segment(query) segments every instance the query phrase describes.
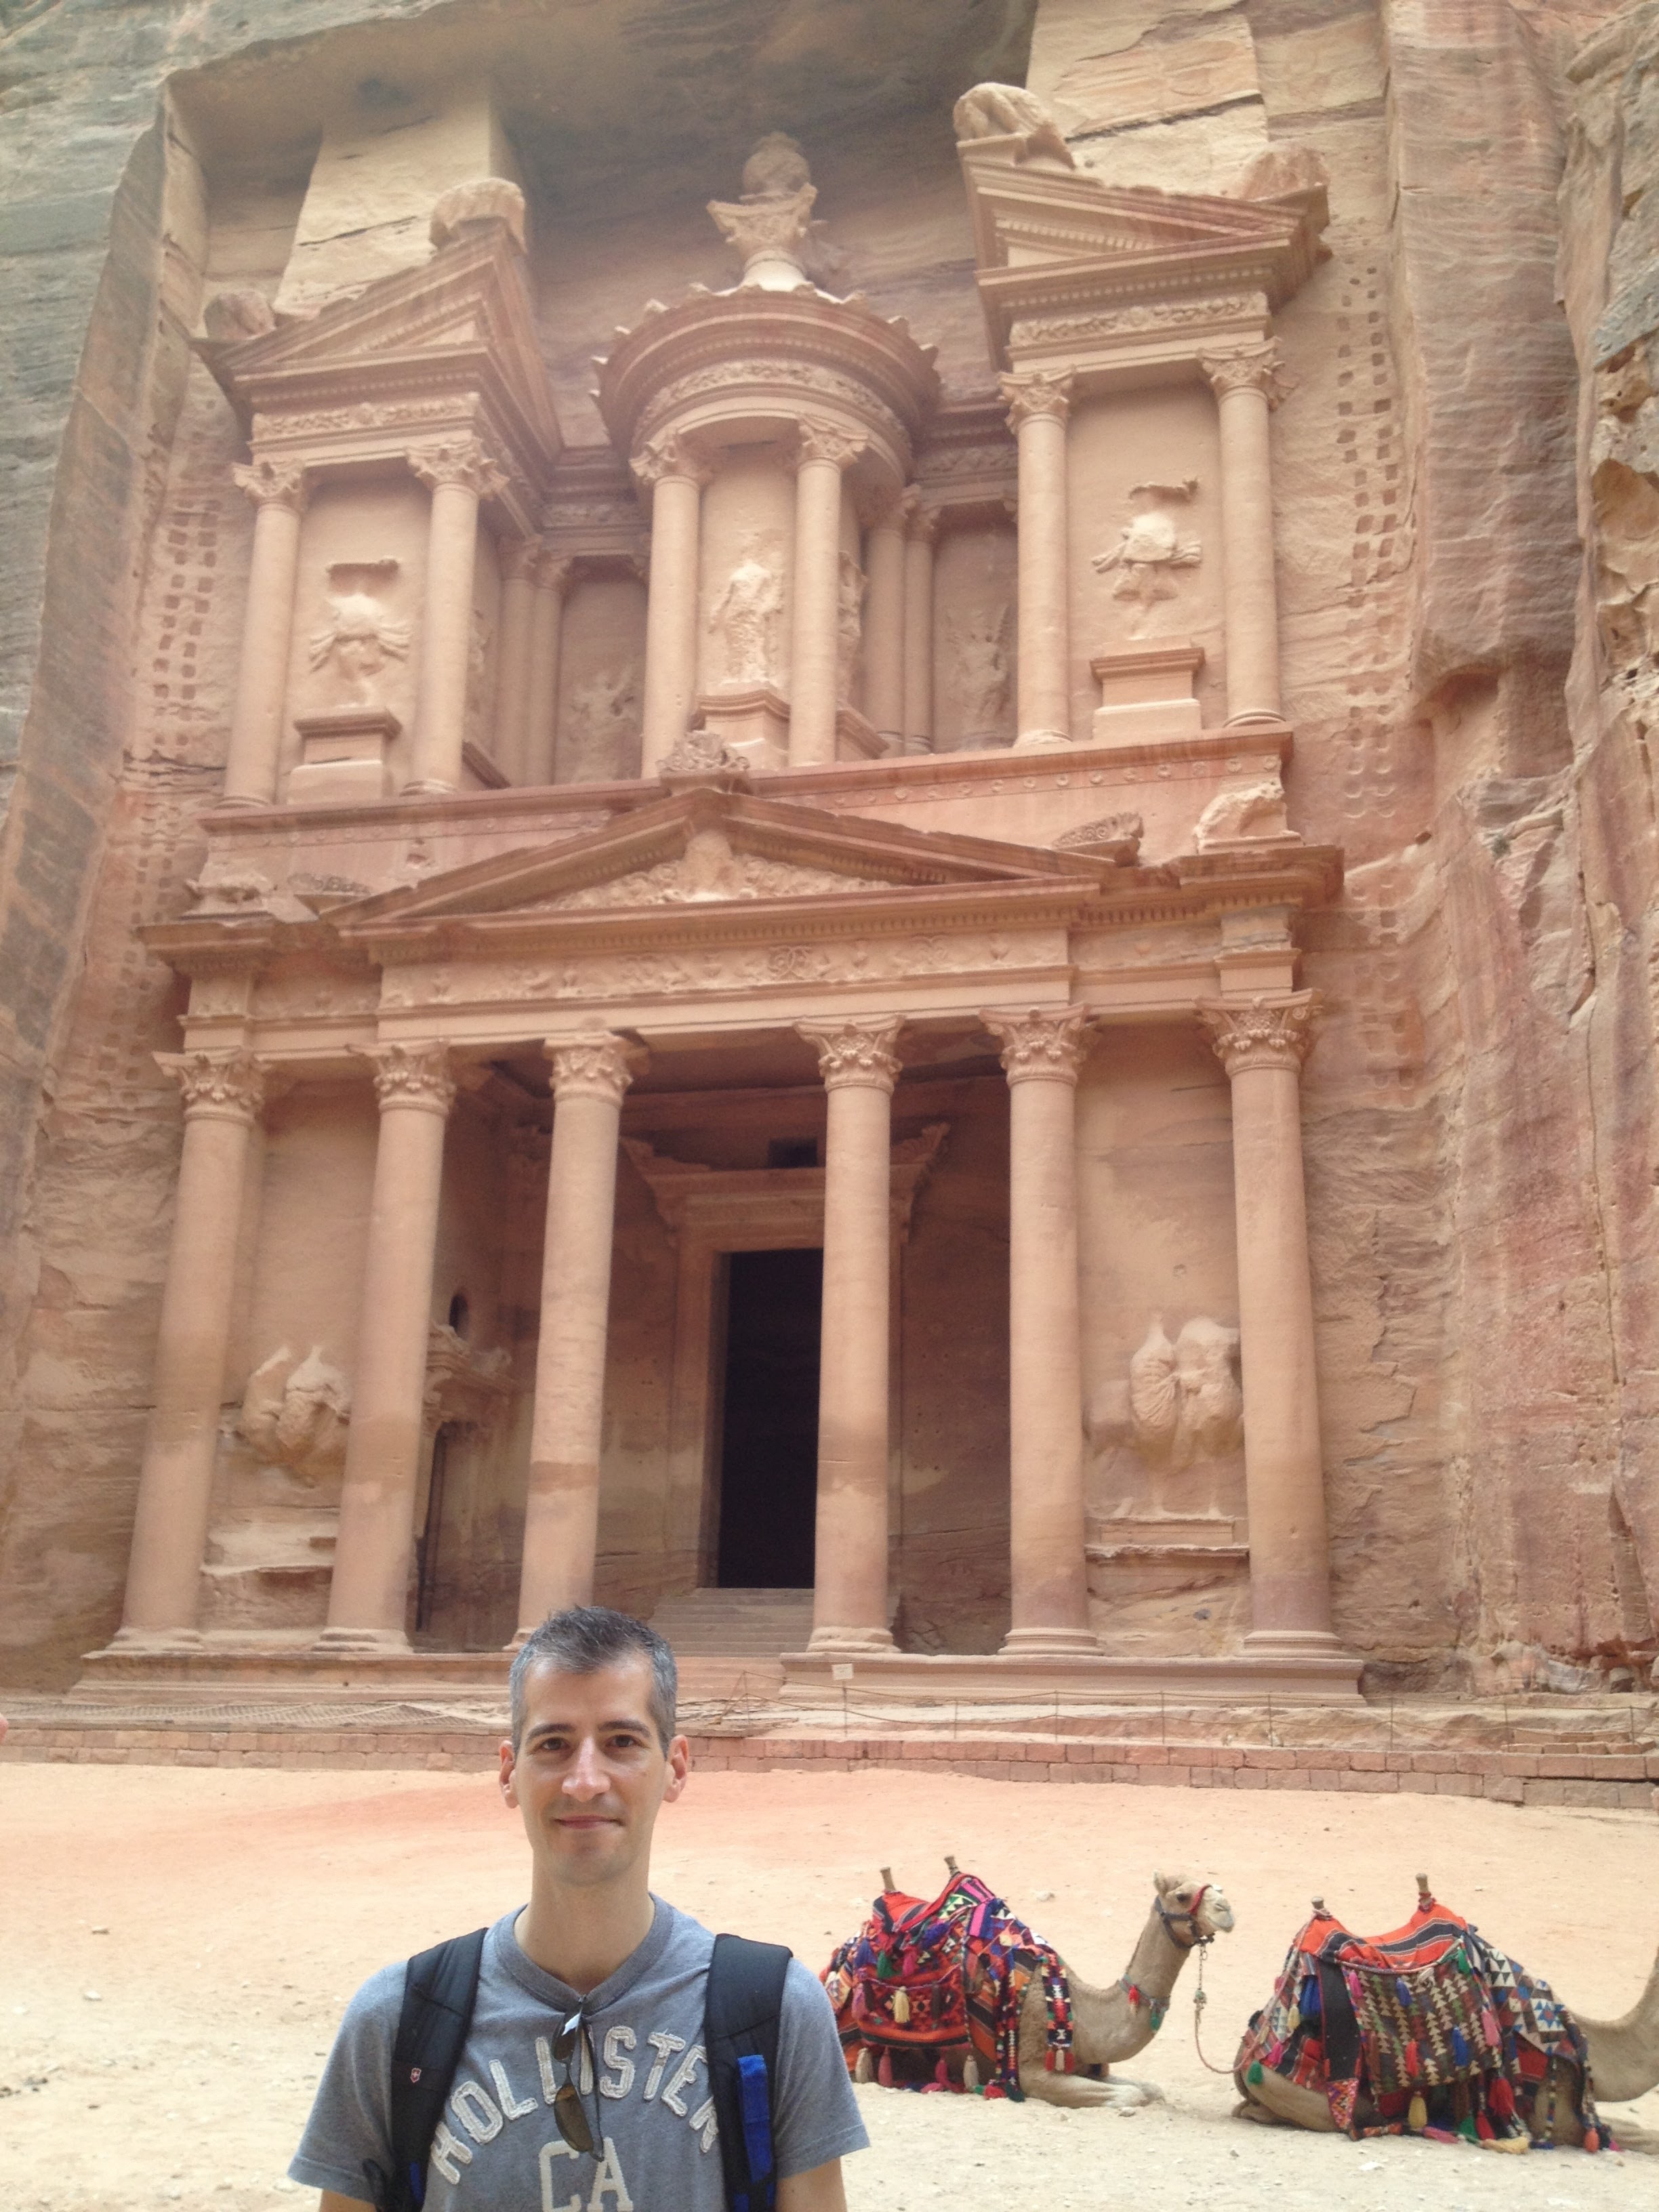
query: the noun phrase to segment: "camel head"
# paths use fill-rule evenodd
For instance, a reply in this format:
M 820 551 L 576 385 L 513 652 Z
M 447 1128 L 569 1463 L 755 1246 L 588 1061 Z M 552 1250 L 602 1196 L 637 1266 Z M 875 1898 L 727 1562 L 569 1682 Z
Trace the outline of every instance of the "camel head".
M 1233 1929 L 1236 1918 L 1219 1884 L 1201 1882 L 1182 1875 L 1153 1875 L 1158 1911 L 1175 1941 L 1183 1948 Z

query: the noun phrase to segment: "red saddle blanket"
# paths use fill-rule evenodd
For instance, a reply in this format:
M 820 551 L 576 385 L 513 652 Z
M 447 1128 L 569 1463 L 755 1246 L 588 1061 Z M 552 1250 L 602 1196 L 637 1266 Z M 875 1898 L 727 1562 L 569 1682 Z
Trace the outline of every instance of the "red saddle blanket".
M 1300 2086 L 1324 2091 L 1334 2121 L 1351 2134 L 1417 2132 L 1491 2140 L 1522 2136 L 1539 2094 L 1556 2093 L 1555 2060 L 1583 2125 L 1585 2148 L 1594 2151 L 1610 2142 L 1590 2100 L 1583 2036 L 1547 1985 L 1485 1941 L 1472 1924 L 1427 1898 L 1404 1927 L 1372 1940 L 1356 1936 L 1328 1914 L 1318 1913 L 1295 1936 L 1268 2004 L 1251 2018 L 1234 2064 L 1243 2088 L 1268 2069 Z
M 878 1896 L 863 1930 L 837 1948 L 822 1977 L 835 2010 L 849 2071 L 855 2070 L 860 2050 L 870 2049 L 883 2082 L 896 2087 L 955 2088 L 963 2086 L 949 2061 L 972 2057 L 983 2094 L 1019 2098 L 1018 2048 L 1020 2007 L 1034 1978 L 1042 1980 L 1047 2027 L 1046 2068 L 1068 2073 L 1073 2068 L 1069 1993 L 1063 1962 L 976 1877 L 960 1874 L 931 1903 L 894 1891 Z

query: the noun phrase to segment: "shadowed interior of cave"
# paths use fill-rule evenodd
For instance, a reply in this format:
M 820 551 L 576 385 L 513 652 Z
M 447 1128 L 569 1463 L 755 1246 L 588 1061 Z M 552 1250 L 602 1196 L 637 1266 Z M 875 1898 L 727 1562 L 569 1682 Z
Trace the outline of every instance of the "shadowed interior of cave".
M 722 1588 L 806 1589 L 813 1583 L 823 1255 L 820 1249 L 735 1253 L 729 1260 L 718 1577 Z

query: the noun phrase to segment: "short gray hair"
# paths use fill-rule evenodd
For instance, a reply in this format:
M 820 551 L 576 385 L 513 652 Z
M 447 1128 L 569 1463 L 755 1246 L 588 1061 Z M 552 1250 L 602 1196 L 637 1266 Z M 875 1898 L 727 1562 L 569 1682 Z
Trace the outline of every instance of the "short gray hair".
M 542 1663 L 568 1674 L 588 1674 L 635 1656 L 647 1659 L 652 1678 L 647 1705 L 665 1753 L 675 1732 L 678 1691 L 678 1667 L 672 1647 L 659 1632 L 635 1617 L 605 1607 L 571 1607 L 548 1615 L 527 1637 L 513 1660 L 509 1678 L 512 1742 L 517 1751 L 525 1723 L 526 1680 L 532 1668 Z

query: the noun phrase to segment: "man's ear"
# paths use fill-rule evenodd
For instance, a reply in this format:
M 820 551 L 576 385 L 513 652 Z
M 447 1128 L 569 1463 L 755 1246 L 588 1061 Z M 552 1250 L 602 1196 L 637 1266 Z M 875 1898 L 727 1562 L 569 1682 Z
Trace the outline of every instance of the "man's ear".
M 683 1792 L 688 1781 L 690 1766 L 690 1753 L 689 1741 L 684 1735 L 676 1735 L 671 1741 L 667 1753 L 669 1773 L 663 1796 L 664 1803 L 675 1802 Z
M 503 1740 L 500 1747 L 500 1785 L 505 1804 L 509 1808 L 518 1809 L 519 1804 L 515 1787 L 516 1752 L 510 1740 Z

